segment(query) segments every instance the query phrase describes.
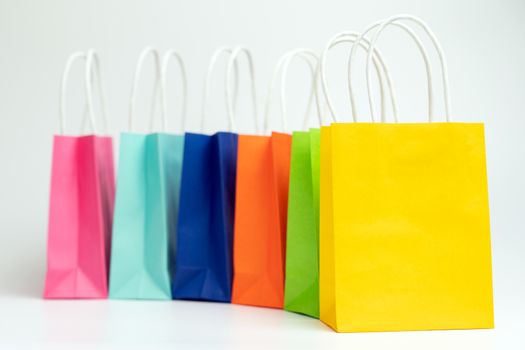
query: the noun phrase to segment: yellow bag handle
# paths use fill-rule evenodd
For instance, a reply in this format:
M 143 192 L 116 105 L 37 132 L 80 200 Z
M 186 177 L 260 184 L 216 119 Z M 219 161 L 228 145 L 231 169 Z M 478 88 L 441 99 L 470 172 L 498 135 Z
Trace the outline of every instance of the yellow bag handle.
M 444 93 L 446 121 L 450 123 L 450 102 L 448 76 L 448 70 L 443 50 L 439 41 L 433 32 L 426 23 L 416 16 L 410 15 L 403 14 L 390 17 L 379 24 L 379 27 L 373 36 L 370 45 L 372 50 L 381 33 L 387 26 L 396 25 L 399 20 L 408 20 L 420 26 L 427 34 L 430 38 L 438 54 L 441 66 L 442 78 Z M 434 118 L 434 94 L 432 88 L 432 82 L 428 59 L 427 57 L 424 57 L 427 70 L 427 74 L 429 87 L 429 122 L 432 122 Z M 374 106 L 373 97 L 371 93 L 370 74 L 370 66 L 371 56 L 369 52 L 367 59 L 367 84 L 369 101 L 371 112 L 373 118 L 374 112 Z M 421 45 L 416 38 L 412 36 L 420 48 L 421 50 Z
M 428 56 L 424 47 L 416 33 L 408 26 L 402 23 L 394 23 L 392 25 L 397 26 L 408 34 L 415 42 L 424 60 L 427 74 L 429 97 L 432 93 L 432 81 L 429 61 Z M 352 49 L 348 63 L 348 89 L 354 118 L 354 122 L 356 121 L 357 107 L 352 85 L 352 64 L 356 54 L 355 44 Z M 383 23 L 383 19 L 372 24 L 362 32 L 360 36 L 356 40 L 358 43 L 365 39 L 365 35 L 370 31 Z M 370 46 L 368 50 L 367 63 L 367 78 L 369 99 L 369 103 L 372 103 L 370 94 L 372 90 L 369 83 L 369 68 L 368 59 L 371 51 L 375 49 L 372 44 L 373 38 L 370 41 Z M 371 118 L 372 122 L 375 122 L 375 112 L 373 104 L 370 105 Z M 397 116 L 398 114 L 397 104 L 393 106 L 393 111 L 395 122 L 398 122 Z M 391 85 L 391 93 L 394 93 L 393 88 Z M 381 121 L 385 121 L 383 116 Z
M 336 114 L 328 91 L 328 85 L 326 79 L 326 60 L 328 51 L 339 44 L 348 42 L 352 44 L 352 49 L 356 48 L 359 46 L 368 52 L 369 48 L 369 43 L 368 39 L 364 37 L 357 32 L 351 31 L 345 31 L 334 35 L 327 43 L 320 57 L 320 67 L 319 71 L 322 89 L 325 100 L 331 115 L 332 122 L 337 122 Z M 380 85 L 382 119 L 385 119 L 386 112 L 385 103 L 385 94 L 383 77 L 381 71 L 384 73 L 389 90 L 394 117 L 397 119 L 397 106 L 392 83 L 387 67 L 379 51 L 375 50 L 373 54 L 373 61 Z M 355 112 L 354 108 L 351 108 L 352 118 L 356 122 Z

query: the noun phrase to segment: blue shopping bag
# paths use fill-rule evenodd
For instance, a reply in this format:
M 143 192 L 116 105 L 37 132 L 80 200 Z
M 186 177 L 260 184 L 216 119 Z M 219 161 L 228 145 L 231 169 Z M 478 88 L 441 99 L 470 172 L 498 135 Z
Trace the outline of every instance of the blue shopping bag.
M 175 244 L 170 247 L 170 270 L 172 282 L 171 289 L 173 299 L 186 299 L 230 302 L 233 271 L 233 233 L 237 152 L 237 134 L 226 132 L 220 132 L 210 136 L 201 134 L 185 133 L 184 150 L 180 196 L 179 215 Z

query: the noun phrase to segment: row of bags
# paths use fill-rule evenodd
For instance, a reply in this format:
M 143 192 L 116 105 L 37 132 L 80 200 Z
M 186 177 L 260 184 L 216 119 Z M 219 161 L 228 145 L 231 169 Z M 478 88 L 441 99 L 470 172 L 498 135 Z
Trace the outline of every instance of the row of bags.
M 133 111 L 130 116 L 130 132 L 121 134 L 117 185 L 115 189 L 112 140 L 110 136 L 54 136 L 45 298 L 104 298 L 123 299 L 184 299 L 213 301 L 278 308 L 316 317 L 339 332 L 445 329 L 493 328 L 493 316 L 490 231 L 483 123 L 450 123 L 447 72 L 442 49 L 427 25 L 415 16 L 399 15 L 372 24 L 362 33 L 342 32 L 331 39 L 319 57 L 302 50 L 291 52 L 298 55 L 317 57 L 312 88 L 321 87 L 334 122 L 329 125 L 288 134 L 273 132 L 269 135 L 248 135 L 225 131 L 209 135 L 187 132 L 182 135 L 163 133 L 142 134 L 133 132 Z M 367 52 L 367 81 L 370 89 L 370 62 L 384 66 L 379 76 L 382 92 L 387 81 L 397 122 L 397 110 L 388 73 L 374 45 L 383 29 L 396 24 L 415 37 L 405 22 L 416 23 L 429 34 L 441 57 L 447 121 L 440 123 L 342 123 L 337 120 L 327 92 L 324 76 L 326 53 L 336 42 L 354 41 L 350 58 L 364 41 Z M 86 58 L 86 88 L 89 114 L 94 131 L 92 81 L 99 64 L 95 52 L 73 54 L 66 71 L 75 58 Z M 229 50 L 228 71 L 235 68 L 237 56 L 243 49 Z M 157 51 L 147 48 L 140 57 L 136 75 L 146 55 L 152 53 L 160 63 Z M 230 126 L 234 123 L 232 98 L 228 103 Z M 161 78 L 161 103 L 165 105 L 164 85 Z M 374 119 L 373 94 L 369 93 L 371 112 Z M 279 63 L 288 62 L 293 55 L 287 53 Z M 376 27 L 375 33 L 369 41 L 365 35 Z M 434 115 L 430 99 L 429 121 Z M 426 53 L 415 36 L 416 41 L 426 59 Z M 226 87 L 232 97 L 231 80 Z

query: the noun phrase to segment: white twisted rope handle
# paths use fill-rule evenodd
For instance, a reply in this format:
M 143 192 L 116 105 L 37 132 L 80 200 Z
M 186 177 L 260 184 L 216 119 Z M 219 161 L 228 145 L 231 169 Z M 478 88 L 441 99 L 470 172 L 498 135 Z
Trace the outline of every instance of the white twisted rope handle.
M 394 25 L 400 28 L 410 35 L 410 36 L 415 42 L 424 60 L 427 74 L 428 90 L 430 96 L 432 89 L 432 77 L 427 53 L 419 38 L 411 28 L 401 23 L 395 23 Z M 357 113 L 357 105 L 353 91 L 352 80 L 352 63 L 356 54 L 356 50 L 353 46 L 348 63 L 348 90 L 351 102 L 352 109 L 354 117 Z M 369 26 L 364 32 L 362 32 L 356 40 L 360 42 L 363 40 L 367 40 L 370 45 L 370 41 L 364 36 L 374 28 L 380 25 L 383 21 L 377 21 Z M 371 118 L 372 122 L 375 122 L 375 111 L 373 105 L 371 108 Z M 398 110 L 397 103 L 394 109 L 395 121 L 397 121 Z M 371 94 L 371 89 L 369 88 L 367 93 Z M 384 117 L 382 117 L 382 121 L 384 121 Z
M 154 106 L 155 100 L 157 93 L 158 86 L 161 80 L 162 71 L 161 64 L 161 60 L 160 55 L 157 49 L 151 47 L 147 47 L 142 50 L 139 56 L 134 74 L 133 85 L 132 85 L 129 109 L 129 131 L 132 132 L 134 119 L 137 89 L 139 81 L 140 75 L 144 62 L 148 55 L 153 55 L 154 59 L 155 68 L 156 74 L 155 86 L 155 90 L 152 101 L 152 106 Z M 165 105 L 165 91 L 161 87 L 160 95 L 161 101 L 161 105 Z M 162 127 L 163 131 L 166 131 L 166 115 L 163 115 L 162 120 Z M 153 123 L 150 123 L 150 129 L 152 130 Z M 153 119 L 153 112 L 151 117 Z
M 162 117 L 166 124 L 167 129 L 167 103 L 166 92 L 167 70 L 170 58 L 174 58 L 178 65 L 180 70 L 181 76 L 182 95 L 181 112 L 181 130 L 184 131 L 185 129 L 185 124 L 187 105 L 187 75 L 186 70 L 183 59 L 179 53 L 174 50 L 170 49 L 164 55 L 162 60 L 161 75 L 161 84 L 162 94 L 165 96 L 162 100 Z
M 307 129 L 308 125 L 310 112 L 314 98 L 315 100 L 319 128 L 322 124 L 322 114 L 320 101 L 318 92 L 318 88 L 319 56 L 314 51 L 310 50 L 310 52 L 304 52 L 303 56 L 303 60 L 309 55 L 315 63 L 313 64 L 309 64 L 309 68 L 313 73 L 312 86 L 305 116 L 302 129 Z M 286 100 L 286 86 L 288 67 L 291 62 L 297 55 L 292 55 L 284 62 L 281 78 L 281 94 L 280 96 L 282 113 L 284 120 L 287 120 Z
M 201 131 L 204 132 L 205 122 L 210 92 L 211 79 L 216 65 L 219 58 L 222 54 L 226 54 L 231 55 L 234 50 L 230 47 L 225 46 L 217 49 L 213 54 L 211 58 L 209 63 L 205 80 L 204 85 L 204 90 L 202 107 L 201 120 Z M 234 66 L 235 81 L 234 94 L 234 105 L 236 105 L 238 93 L 238 70 L 237 61 L 235 61 Z
M 253 58 L 249 50 L 241 46 L 237 46 L 233 51 L 229 59 L 226 72 L 225 85 L 226 83 L 226 92 L 227 108 L 229 120 L 229 127 L 230 131 L 235 132 L 237 129 L 235 121 L 234 113 L 234 109 L 233 102 L 231 96 L 232 95 L 231 90 L 232 89 L 230 76 L 238 55 L 244 53 L 247 58 L 251 81 L 251 88 L 253 105 L 255 129 L 256 133 L 259 133 L 256 92 L 255 78 L 254 69 Z
M 326 79 L 326 60 L 328 51 L 332 48 L 342 43 L 352 43 L 352 50 L 356 49 L 360 45 L 364 50 L 369 51 L 369 44 L 367 39 L 358 40 L 360 33 L 351 31 L 345 31 L 334 35 L 327 43 L 321 55 L 320 62 L 320 75 L 323 94 L 331 115 L 332 121 L 337 123 L 336 113 L 329 95 L 328 86 Z M 384 119 L 386 115 L 384 83 L 381 71 L 384 73 L 389 91 L 394 117 L 397 119 L 397 106 L 392 83 L 387 67 L 379 51 L 374 49 L 373 57 L 375 69 L 380 83 L 381 102 L 382 118 Z M 356 121 L 355 112 L 352 107 L 352 118 L 354 122 Z
M 318 56 L 313 50 L 307 49 L 296 49 L 285 54 L 280 58 L 274 70 L 268 91 L 265 105 L 264 132 L 269 132 L 269 113 L 271 102 L 271 98 L 273 94 L 275 83 L 280 72 L 281 74 L 280 94 L 281 116 L 282 128 L 285 133 L 288 130 L 287 125 L 287 120 L 286 99 L 285 95 L 286 89 L 286 79 L 289 65 L 295 57 L 301 58 L 307 65 L 312 76 L 311 91 L 309 97 L 308 104 L 303 124 L 303 129 L 307 128 L 309 116 L 313 99 L 315 96 L 319 123 L 321 126 L 321 114 L 318 95 L 317 92 L 317 76 Z
M 87 61 L 85 64 L 85 92 L 87 96 L 84 108 L 84 121 L 88 119 L 94 134 L 97 132 L 96 124 L 93 111 L 92 100 L 92 80 L 94 76 L 92 68 L 93 62 L 93 58 L 95 58 L 97 75 L 101 101 L 101 107 L 103 108 L 105 128 L 107 133 L 108 125 L 104 94 L 102 88 L 99 59 L 94 50 L 89 50 L 88 53 L 78 51 L 71 54 L 68 58 L 65 65 L 62 76 L 59 99 L 59 130 L 60 134 L 66 134 L 67 130 L 66 125 L 66 95 L 69 77 L 73 64 L 79 60 Z
M 429 36 L 438 54 L 441 66 L 443 88 L 444 92 L 444 96 L 446 120 L 448 123 L 450 120 L 450 102 L 448 76 L 448 68 L 446 63 L 445 56 L 440 43 L 433 32 L 426 23 L 417 17 L 410 15 L 401 14 L 393 16 L 380 23 L 378 28 L 371 40 L 370 46 L 373 48 L 381 33 L 387 26 L 394 25 L 399 25 L 396 21 L 405 20 L 410 21 L 420 26 Z M 429 122 L 432 122 L 434 118 L 434 107 L 433 98 L 434 94 L 432 88 L 432 81 L 430 71 L 430 66 L 428 62 L 428 58 L 425 57 L 429 87 Z M 369 65 L 370 61 L 370 53 L 367 58 L 367 83 L 369 95 L 369 101 L 371 110 L 373 115 L 373 98 L 370 93 L 371 89 Z M 418 45 L 422 50 L 422 45 L 418 41 L 417 37 L 411 36 Z
M 103 87 L 100 60 L 98 53 L 93 49 L 89 49 L 87 55 L 85 75 L 86 92 L 87 100 L 87 107 L 90 119 L 90 120 L 95 121 L 93 106 L 93 91 L 92 86 L 93 72 L 92 68 L 95 67 L 97 78 L 97 87 L 99 91 L 101 112 L 102 112 L 104 124 L 104 129 L 106 133 L 109 133 L 109 125 L 106 101 L 105 94 Z
M 73 52 L 68 58 L 65 65 L 63 72 L 61 81 L 61 85 L 59 99 L 59 104 L 60 108 L 59 111 L 59 115 L 60 133 L 65 135 L 66 131 L 66 98 L 67 84 L 71 69 L 74 63 L 80 59 L 85 60 L 87 55 L 83 52 Z M 91 125 L 95 133 L 94 120 L 90 118 Z

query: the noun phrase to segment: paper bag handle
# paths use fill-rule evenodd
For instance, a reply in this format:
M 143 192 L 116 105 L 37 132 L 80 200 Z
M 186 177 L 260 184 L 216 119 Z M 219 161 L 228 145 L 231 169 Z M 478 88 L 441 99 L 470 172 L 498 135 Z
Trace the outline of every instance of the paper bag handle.
M 372 37 L 370 46 L 373 48 L 383 30 L 390 25 L 400 25 L 396 21 L 405 20 L 410 21 L 420 26 L 430 38 L 438 54 L 440 62 L 441 68 L 445 107 L 446 121 L 450 122 L 450 101 L 448 75 L 448 69 L 442 47 L 439 41 L 433 32 L 427 24 L 419 18 L 411 15 L 402 14 L 393 16 L 380 23 L 379 27 Z M 432 122 L 434 118 L 434 95 L 432 87 L 432 82 L 428 58 L 424 56 L 428 79 L 429 89 L 429 122 Z M 370 92 L 371 88 L 369 65 L 371 57 L 368 54 L 367 61 L 367 84 L 369 95 L 369 101 L 371 110 L 373 115 L 373 98 Z M 423 54 L 424 50 L 422 45 L 417 38 L 417 36 L 411 35 L 413 37 Z M 406 32 L 410 34 L 410 30 Z
M 102 112 L 104 124 L 104 129 L 106 133 L 109 133 L 109 125 L 105 93 L 103 86 L 100 59 L 97 52 L 93 49 L 89 49 L 87 55 L 85 77 L 86 90 L 87 106 L 89 117 L 93 124 L 95 120 L 93 106 L 93 90 L 92 86 L 93 72 L 93 67 L 95 67 L 97 79 L 97 87 L 99 92 L 101 112 Z
M 234 49 L 229 59 L 227 66 L 225 81 L 226 87 L 226 91 L 225 95 L 226 99 L 228 115 L 229 119 L 229 131 L 235 132 L 237 129 L 235 121 L 234 110 L 233 102 L 231 97 L 232 93 L 231 80 L 230 78 L 232 70 L 239 54 L 244 53 L 247 59 L 248 66 L 250 75 L 251 85 L 252 101 L 253 105 L 254 117 L 255 132 L 259 133 L 256 91 L 254 67 L 253 58 L 251 52 L 247 49 L 238 45 Z
M 296 49 L 285 54 L 280 58 L 273 72 L 266 99 L 265 107 L 264 128 L 264 132 L 269 132 L 269 115 L 271 98 L 273 94 L 274 86 L 278 76 L 281 72 L 280 98 L 282 130 L 286 132 L 288 130 L 287 125 L 286 96 L 285 98 L 286 84 L 286 79 L 289 65 L 294 57 L 300 57 L 307 65 L 311 74 L 312 78 L 311 92 L 310 92 L 306 114 L 303 124 L 303 129 L 307 127 L 312 102 L 315 96 L 319 123 L 320 126 L 321 122 L 321 114 L 319 102 L 319 98 L 317 92 L 317 76 L 318 56 L 313 50 L 307 49 Z M 312 64 L 311 58 L 314 62 Z
M 354 119 L 356 122 L 357 110 L 357 105 L 353 91 L 352 82 L 352 64 L 356 54 L 356 48 L 353 46 L 348 63 L 348 90 L 350 98 Z M 409 34 L 415 41 L 424 59 L 427 70 L 427 76 L 430 82 L 431 80 L 430 72 L 428 62 L 428 56 L 417 35 L 407 26 L 401 23 L 395 23 L 394 25 L 400 28 Z M 371 44 L 371 40 L 366 39 L 366 34 L 372 29 L 381 23 L 380 21 L 373 24 L 360 34 L 356 41 L 360 42 L 365 39 L 369 45 L 369 50 L 374 49 Z M 395 122 L 398 122 L 398 108 L 396 103 L 393 107 L 393 111 Z M 375 112 L 374 107 L 371 107 L 371 118 L 372 122 L 375 122 Z M 382 115 L 381 121 L 385 121 L 384 115 Z M 369 97 L 372 92 L 368 88 Z M 392 86 L 392 92 L 394 90 Z
M 165 121 L 167 129 L 167 103 L 166 92 L 167 70 L 170 59 L 174 58 L 178 65 L 181 75 L 182 100 L 181 105 L 181 130 L 184 131 L 185 129 L 185 124 L 187 105 L 187 74 L 184 62 L 180 54 L 176 51 L 170 48 L 164 55 L 162 60 L 161 73 L 161 94 L 163 94 L 162 101 L 162 116 Z
M 321 55 L 320 62 L 320 74 L 322 91 L 333 122 L 338 122 L 336 115 L 329 93 L 326 77 L 326 60 L 328 51 L 339 44 L 348 42 L 353 44 L 352 49 L 357 48 L 358 45 L 367 51 L 369 50 L 369 43 L 367 39 L 359 40 L 358 39 L 360 35 L 358 32 L 346 31 L 334 35 L 328 42 Z M 391 79 L 386 65 L 379 51 L 375 50 L 373 58 L 375 69 L 380 83 L 381 103 L 382 116 L 384 118 L 386 114 L 385 101 L 385 94 L 383 77 L 381 71 L 384 73 L 389 91 L 394 116 L 396 116 L 397 106 Z M 351 109 L 353 121 L 356 121 L 354 108 Z
M 68 58 L 65 65 L 62 76 L 59 98 L 59 130 L 60 134 L 66 134 L 67 129 L 66 126 L 66 95 L 70 72 L 73 65 L 76 61 L 81 60 L 86 61 L 88 54 L 79 51 L 71 54 Z M 97 132 L 96 123 L 93 113 L 88 115 L 88 109 L 92 109 L 92 104 L 87 102 L 88 100 L 92 101 L 91 96 L 91 85 L 93 77 L 91 66 L 92 59 L 90 59 L 90 63 L 85 62 L 85 70 L 84 77 L 86 78 L 85 85 L 85 93 L 89 94 L 85 103 L 84 110 L 84 120 L 88 118 L 94 134 Z M 100 65 L 97 64 L 96 69 L 99 80 L 99 89 L 101 92 L 101 105 L 105 114 L 104 113 L 106 127 L 107 129 L 107 115 L 105 112 L 105 104 L 104 95 L 101 88 L 100 71 Z M 94 51 L 90 50 L 91 55 L 93 55 Z
M 201 119 L 201 131 L 204 132 L 205 122 L 208 103 L 210 92 L 210 87 L 212 75 L 216 65 L 219 58 L 222 54 L 227 54 L 231 55 L 233 51 L 232 47 L 225 46 L 219 48 L 213 53 L 209 63 L 204 84 L 204 90 L 202 106 Z M 235 81 L 234 92 L 234 105 L 236 105 L 238 93 L 238 68 L 237 61 L 235 61 L 234 66 Z
M 144 62 L 148 55 L 153 55 L 156 75 L 155 80 L 155 89 L 152 100 L 152 112 L 157 95 L 157 91 L 161 78 L 162 72 L 160 55 L 157 49 L 148 46 L 143 49 L 140 54 L 135 69 L 129 107 L 129 131 L 133 133 L 133 127 L 137 89 L 141 72 Z M 162 130 L 166 132 L 166 116 L 162 115 Z M 161 97 L 161 105 L 165 104 L 164 100 L 165 98 L 163 90 L 161 87 L 160 99 Z M 151 132 L 153 128 L 151 122 L 150 127 Z M 151 117 L 153 119 L 153 112 Z

